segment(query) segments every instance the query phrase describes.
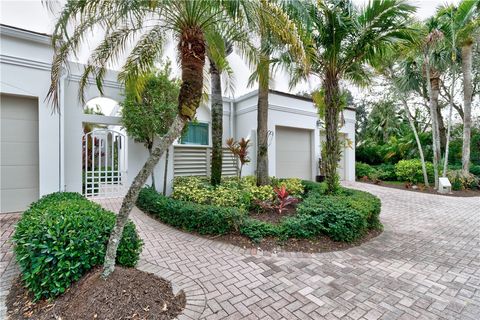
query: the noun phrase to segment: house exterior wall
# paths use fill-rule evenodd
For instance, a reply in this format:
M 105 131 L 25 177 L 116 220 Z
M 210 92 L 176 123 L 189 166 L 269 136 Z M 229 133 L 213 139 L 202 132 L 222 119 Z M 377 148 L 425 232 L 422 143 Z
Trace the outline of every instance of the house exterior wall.
M 45 98 L 49 88 L 52 53 L 49 36 L 8 27 L 1 26 L 0 44 L 1 82 L 0 93 L 36 98 L 38 102 L 39 126 L 39 192 L 41 196 L 56 191 L 82 192 L 82 139 L 84 122 L 101 123 L 111 125 L 119 125 L 120 117 L 103 116 L 83 114 L 84 104 L 78 100 L 79 81 L 84 66 L 72 62 L 60 81 L 60 104 L 58 112 L 52 112 L 52 107 Z M 275 134 L 278 126 L 306 129 L 311 131 L 312 151 L 312 180 L 318 172 L 316 166 L 320 153 L 321 132 L 317 126 L 317 114 L 312 102 L 303 98 L 273 91 L 269 95 L 269 116 L 268 129 L 273 133 L 269 146 L 269 172 L 274 176 L 276 171 L 275 150 Z M 252 161 L 243 169 L 244 175 L 253 175 L 255 171 L 257 107 L 257 92 L 255 91 L 235 99 L 224 98 L 223 111 L 223 141 L 231 137 L 238 139 L 244 137 L 251 140 L 250 157 Z M 148 152 L 144 146 L 128 138 L 127 149 L 127 183 L 131 182 L 138 172 L 148 156 Z M 104 86 L 104 96 L 117 101 L 122 101 L 122 88 L 117 82 L 117 73 L 110 71 L 106 74 Z M 345 125 L 339 130 L 355 144 L 355 111 L 344 110 Z M 344 153 L 346 166 L 345 173 L 345 180 L 355 180 L 355 149 L 346 149 Z M 204 101 L 197 111 L 197 121 L 209 123 L 209 146 L 211 146 L 211 116 L 210 101 Z M 162 190 L 165 161 L 164 155 L 155 169 L 157 188 Z M 92 80 L 85 90 L 85 101 L 101 96 Z M 173 148 L 171 146 L 168 163 L 167 190 L 170 190 L 173 177 Z
M 38 130 L 39 140 L 39 192 L 40 196 L 57 191 L 61 185 L 60 172 L 61 159 L 59 150 L 60 140 L 60 125 L 61 117 L 58 113 L 52 114 L 51 106 L 44 100 L 50 84 L 50 63 L 52 55 L 49 37 L 35 34 L 29 32 L 1 27 L 0 54 L 1 74 L 0 93 L 36 98 L 38 102 L 38 108 L 39 126 Z

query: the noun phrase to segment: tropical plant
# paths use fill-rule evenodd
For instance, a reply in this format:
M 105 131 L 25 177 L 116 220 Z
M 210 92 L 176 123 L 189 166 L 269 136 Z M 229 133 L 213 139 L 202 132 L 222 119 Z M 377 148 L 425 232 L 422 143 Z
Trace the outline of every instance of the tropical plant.
M 151 73 L 146 75 L 144 80 L 144 86 L 138 94 L 140 95 L 140 100 L 134 90 L 130 90 L 127 86 L 125 99 L 121 104 L 122 108 L 121 110 L 122 118 L 121 122 L 130 137 L 131 137 L 137 142 L 143 143 L 151 156 L 154 141 L 167 133 L 177 113 L 177 104 L 180 86 L 178 82 L 170 79 L 170 65 L 168 62 L 160 71 Z M 151 174 L 152 186 L 155 190 L 155 178 L 153 169 Z M 168 148 L 166 156 L 168 159 Z
M 202 98 L 203 84 L 203 70 L 205 63 L 206 47 L 216 47 L 216 30 L 240 23 L 240 5 L 264 13 L 265 21 L 273 21 L 274 25 L 280 23 L 273 6 L 269 2 L 231 1 L 201 1 L 179 0 L 153 1 L 82 1 L 70 0 L 65 5 L 58 18 L 52 37 L 54 52 L 51 73 L 51 85 L 47 95 L 57 110 L 59 99 L 59 84 L 63 67 L 67 65 L 70 54 L 77 52 L 82 41 L 92 31 L 104 27 L 105 37 L 92 53 L 80 79 L 80 96 L 83 97 L 83 90 L 88 85 L 90 77 L 94 77 L 99 91 L 103 94 L 103 78 L 110 63 L 119 60 L 120 56 L 134 43 L 119 74 L 119 80 L 138 95 L 145 83 L 142 76 L 151 72 L 155 62 L 161 58 L 166 40 L 172 37 L 176 41 L 181 70 L 181 83 L 178 101 L 178 113 L 168 131 L 162 138 L 155 141 L 152 149 L 152 153 L 133 181 L 123 201 L 116 219 L 116 223 L 110 237 L 105 258 L 103 277 L 107 277 L 113 272 L 118 244 L 126 222 L 140 190 L 160 158 L 171 144 L 179 137 L 186 123 L 194 118 Z M 73 32 L 68 31 L 73 24 Z
M 242 138 L 238 141 L 234 141 L 234 138 L 229 138 L 226 143 L 229 150 L 232 154 L 235 160 L 235 162 L 238 166 L 237 173 L 238 171 L 238 179 L 242 178 L 242 172 L 243 166 L 251 161 L 248 155 L 248 150 L 250 146 L 250 140 L 248 139 Z
M 317 76 L 322 81 L 322 89 L 313 99 L 324 115 L 326 126 L 326 156 L 325 160 L 328 189 L 330 193 L 336 192 L 339 187 L 336 171 L 338 165 L 340 144 L 339 133 L 339 115 L 345 106 L 345 96 L 340 85 L 341 79 L 349 80 L 357 84 L 363 85 L 369 82 L 370 74 L 366 64 L 375 64 L 385 53 L 387 48 L 400 41 L 410 40 L 409 18 L 415 8 L 403 1 L 391 0 L 371 1 L 362 10 L 355 7 L 351 1 L 330 0 L 313 3 L 299 1 L 291 2 L 288 6 L 291 16 L 295 18 L 307 45 L 310 70 L 306 71 L 298 66 L 293 56 L 285 58 L 291 65 L 292 83 L 295 83 L 309 75 Z

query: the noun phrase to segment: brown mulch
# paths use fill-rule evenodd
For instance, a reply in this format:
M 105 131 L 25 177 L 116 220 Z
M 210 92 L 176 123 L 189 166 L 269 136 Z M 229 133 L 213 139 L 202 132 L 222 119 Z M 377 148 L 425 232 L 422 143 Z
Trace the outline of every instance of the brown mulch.
M 262 239 L 261 243 L 255 243 L 248 238 L 238 233 L 235 233 L 218 236 L 204 236 L 206 238 L 230 244 L 246 249 L 254 249 L 276 253 L 284 251 L 285 252 L 293 252 L 316 253 L 338 251 L 340 251 L 355 247 L 367 242 L 381 234 L 383 230 L 370 230 L 364 237 L 352 243 L 338 242 L 332 240 L 326 236 L 319 236 L 312 239 L 296 239 L 292 238 L 285 241 L 280 241 L 279 239 L 270 237 Z
M 292 204 L 285 207 L 281 214 L 276 211 L 277 210 L 271 209 L 267 209 L 260 212 L 258 211 L 250 211 L 249 216 L 255 219 L 274 224 L 278 224 L 285 217 L 292 216 L 296 214 L 296 205 Z
M 62 295 L 51 301 L 45 299 L 32 304 L 32 297 L 23 286 L 20 277 L 15 280 L 7 298 L 7 307 L 9 319 L 33 319 L 37 320 L 56 319 L 96 319 L 100 320 L 107 319 L 158 319 L 165 320 L 175 318 L 184 309 L 186 301 L 185 295 L 182 290 L 176 297 L 172 291 L 171 283 L 150 273 L 144 272 L 134 268 L 125 268 L 118 267 L 106 281 L 100 278 L 101 269 L 97 268 L 87 274 Z
M 406 184 L 396 184 L 388 183 L 388 181 L 382 181 L 378 183 L 375 183 L 371 181 L 357 180 L 357 182 L 367 183 L 369 184 L 373 184 L 386 187 L 391 188 L 416 192 L 432 194 L 448 196 L 455 197 L 476 197 L 480 196 L 480 189 L 474 190 L 454 190 L 450 193 L 446 193 L 444 194 L 440 193 L 432 187 L 428 188 L 421 184 L 416 188 L 412 188 L 410 185 L 407 189 Z

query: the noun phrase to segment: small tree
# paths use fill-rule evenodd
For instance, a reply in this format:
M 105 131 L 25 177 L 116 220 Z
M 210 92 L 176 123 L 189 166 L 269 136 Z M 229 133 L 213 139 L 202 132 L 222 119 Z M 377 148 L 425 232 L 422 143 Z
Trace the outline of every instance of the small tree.
M 170 80 L 170 63 L 166 63 L 162 70 L 145 76 L 145 84 L 139 95 L 135 93 L 127 87 L 125 98 L 121 104 L 122 108 L 122 124 L 126 130 L 128 135 L 138 142 L 143 143 L 151 155 L 154 142 L 155 139 L 164 136 L 168 131 L 177 113 L 177 106 L 180 87 L 178 80 Z M 153 170 L 151 174 L 152 182 L 152 186 L 155 190 L 155 179 Z M 166 155 L 168 158 L 168 149 Z

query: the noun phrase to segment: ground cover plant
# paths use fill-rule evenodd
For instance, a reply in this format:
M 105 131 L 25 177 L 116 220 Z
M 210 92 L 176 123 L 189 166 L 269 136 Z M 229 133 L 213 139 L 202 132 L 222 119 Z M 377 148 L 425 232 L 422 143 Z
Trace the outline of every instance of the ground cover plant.
M 150 188 L 143 188 L 137 201 L 137 206 L 165 223 L 188 231 L 215 236 L 232 236 L 239 242 L 238 236 L 259 244 L 266 238 L 281 243 L 302 239 L 314 240 L 321 236 L 331 241 L 350 243 L 360 240 L 370 232 L 383 229 L 379 219 L 381 203 L 378 198 L 366 192 L 342 188 L 335 194 L 326 194 L 327 187 L 325 183 L 318 183 L 296 179 L 271 179 L 271 185 L 256 187 L 255 177 L 245 177 L 240 180 L 228 179 L 216 187 L 212 187 L 206 179 L 195 177 L 183 177 L 175 180 L 171 198 L 160 195 Z M 218 194 L 231 195 L 222 202 L 217 201 Z

